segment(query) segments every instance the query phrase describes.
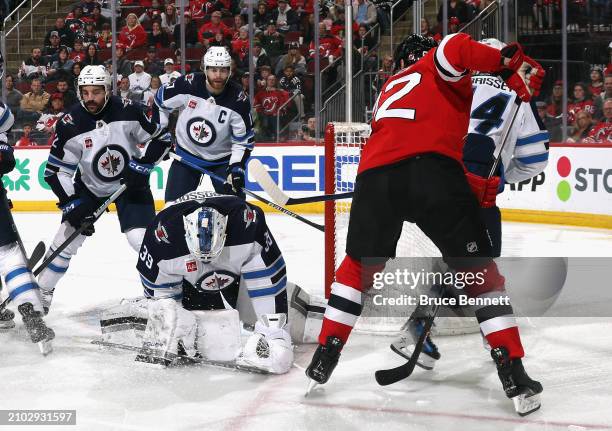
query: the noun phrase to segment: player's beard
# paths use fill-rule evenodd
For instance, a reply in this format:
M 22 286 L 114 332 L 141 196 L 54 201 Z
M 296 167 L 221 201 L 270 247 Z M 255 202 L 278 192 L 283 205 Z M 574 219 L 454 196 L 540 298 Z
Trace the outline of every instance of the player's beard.
M 90 101 L 85 103 L 86 108 L 90 113 L 95 114 L 99 112 L 101 110 L 103 105 L 101 104 L 99 104 L 94 101 Z

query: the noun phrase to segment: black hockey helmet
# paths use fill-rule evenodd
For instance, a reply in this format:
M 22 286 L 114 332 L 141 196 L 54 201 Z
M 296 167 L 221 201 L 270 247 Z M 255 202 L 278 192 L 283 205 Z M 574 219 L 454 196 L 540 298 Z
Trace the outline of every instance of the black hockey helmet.
M 407 67 L 415 63 L 427 53 L 430 49 L 434 48 L 439 44 L 432 38 L 423 36 L 419 34 L 411 34 L 396 47 L 394 54 L 394 58 L 395 70 L 398 70 L 402 68 L 401 64 L 401 60 L 405 61 L 403 67 Z

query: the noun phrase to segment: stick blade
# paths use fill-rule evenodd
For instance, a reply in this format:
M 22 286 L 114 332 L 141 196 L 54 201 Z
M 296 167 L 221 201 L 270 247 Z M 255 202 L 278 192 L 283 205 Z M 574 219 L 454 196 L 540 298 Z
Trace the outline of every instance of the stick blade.
M 274 181 L 260 160 L 254 159 L 249 162 L 248 167 L 249 171 L 267 194 L 270 196 L 273 201 L 280 205 L 286 205 L 289 199 L 288 197 L 279 187 Z
M 40 241 L 36 245 L 29 259 L 28 260 L 28 268 L 31 269 L 43 258 L 46 251 L 46 247 L 44 243 L 45 242 Z

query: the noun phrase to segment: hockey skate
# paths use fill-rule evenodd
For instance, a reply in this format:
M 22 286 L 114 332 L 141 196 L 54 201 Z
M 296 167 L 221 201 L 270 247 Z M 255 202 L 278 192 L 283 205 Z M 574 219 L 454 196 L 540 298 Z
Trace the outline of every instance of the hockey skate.
M 46 316 L 49 312 L 50 307 L 52 302 L 54 291 L 54 289 L 48 290 L 42 288 L 38 289 L 40 290 L 41 297 L 44 313 Z
M 390 345 L 391 350 L 408 360 L 410 360 L 417 342 L 423 331 L 426 319 L 411 317 L 402 328 L 403 332 L 399 340 Z M 436 345 L 433 342 L 429 334 L 425 340 L 421 353 L 416 363 L 416 365 L 426 370 L 432 370 L 436 362 L 441 356 Z
M 521 416 L 527 415 L 539 409 L 541 404 L 540 394 L 543 390 L 542 385 L 538 382 L 531 379 L 525 372 L 521 359 L 510 359 L 508 352 L 505 347 L 499 347 L 491 350 L 491 355 L 497 367 L 499 377 L 502 383 L 505 392 L 508 398 L 512 399 L 516 412 Z
M 0 331 L 10 329 L 15 327 L 15 323 L 13 319 L 14 319 L 15 315 L 13 311 L 6 309 L 0 311 Z
M 311 362 L 306 371 L 306 375 L 312 380 L 309 385 L 306 395 L 313 389 L 316 384 L 325 384 L 329 379 L 338 362 L 340 355 L 340 351 L 342 347 L 342 342 L 338 337 L 329 336 L 325 345 L 319 345 L 314 354 Z
M 28 302 L 18 305 L 18 311 L 22 316 L 25 327 L 33 343 L 37 343 L 42 354 L 45 355 L 49 354 L 52 350 L 51 340 L 55 337 L 54 331 L 46 326 L 43 320 L 41 312 L 35 311 L 32 304 Z

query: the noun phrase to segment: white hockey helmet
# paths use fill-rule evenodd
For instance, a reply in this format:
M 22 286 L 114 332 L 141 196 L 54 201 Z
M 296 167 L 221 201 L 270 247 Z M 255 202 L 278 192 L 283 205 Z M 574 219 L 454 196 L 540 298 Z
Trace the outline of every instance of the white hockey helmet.
M 211 262 L 220 255 L 223 249 L 226 239 L 227 216 L 223 215 L 214 208 L 202 206 L 188 214 L 183 216 L 186 243 L 188 248 L 191 253 L 200 260 L 206 262 Z
M 101 109 L 106 105 L 111 95 L 111 89 L 112 83 L 110 75 L 104 66 L 100 65 L 87 65 L 82 70 L 77 79 L 77 95 L 80 102 L 83 107 L 86 107 L 81 94 L 81 87 L 86 86 L 103 86 L 105 89 L 105 102 Z
M 231 57 L 228 51 L 225 47 L 219 46 L 213 46 L 208 49 L 203 57 L 202 62 L 202 69 L 206 72 L 206 67 L 224 67 L 231 68 Z
M 506 46 L 507 45 L 503 42 L 497 39 L 493 38 L 486 38 L 479 41 L 480 43 L 491 47 L 500 50 Z

